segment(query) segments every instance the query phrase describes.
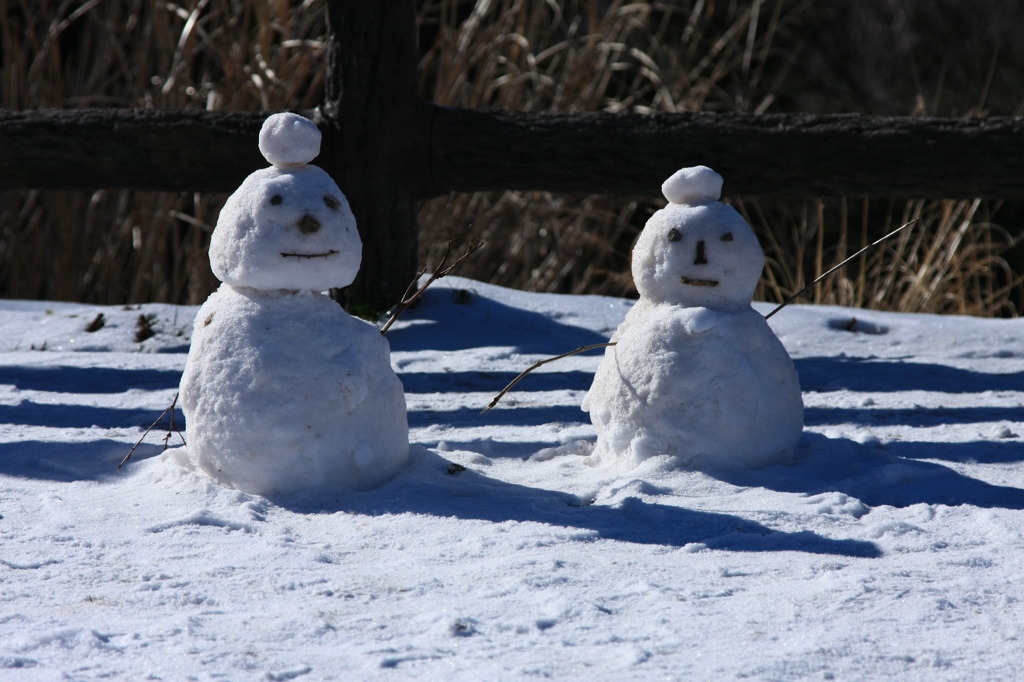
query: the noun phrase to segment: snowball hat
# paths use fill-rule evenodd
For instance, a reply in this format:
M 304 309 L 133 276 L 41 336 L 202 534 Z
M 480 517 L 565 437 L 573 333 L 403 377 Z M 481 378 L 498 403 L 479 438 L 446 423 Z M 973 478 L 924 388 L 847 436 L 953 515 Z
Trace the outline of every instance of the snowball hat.
M 723 183 L 723 177 L 707 166 L 697 166 L 678 170 L 662 184 L 662 193 L 671 204 L 694 204 L 705 203 L 719 200 Z
M 298 167 L 310 163 L 319 155 L 322 135 L 317 126 L 312 121 L 294 113 L 279 113 L 267 118 L 261 128 L 258 145 L 262 154 L 267 161 L 280 168 Z
M 353 215 L 345 196 L 327 173 L 310 163 L 320 152 L 321 133 L 312 121 L 293 113 L 272 114 L 264 123 L 259 136 L 259 148 L 271 166 L 252 173 L 227 200 L 221 212 L 211 240 L 209 255 L 213 273 L 226 284 L 265 290 L 322 290 L 350 285 L 359 269 L 362 246 Z

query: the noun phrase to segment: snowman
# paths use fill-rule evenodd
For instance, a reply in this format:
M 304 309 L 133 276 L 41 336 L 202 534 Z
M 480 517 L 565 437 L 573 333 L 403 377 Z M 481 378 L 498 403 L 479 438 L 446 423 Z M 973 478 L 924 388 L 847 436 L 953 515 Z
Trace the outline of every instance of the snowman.
M 271 166 L 252 173 L 226 201 L 212 236 L 209 254 L 212 270 L 222 283 L 201 308 L 195 320 L 191 346 L 180 387 L 180 400 L 186 419 L 189 463 L 223 484 L 254 494 L 310 492 L 333 493 L 370 488 L 394 475 L 406 463 L 409 449 L 406 405 L 402 385 L 391 368 L 389 344 L 373 325 L 352 317 L 322 291 L 351 284 L 360 266 L 362 244 L 347 200 L 327 173 L 309 163 L 318 155 L 321 136 L 314 122 L 287 112 L 267 118 L 259 135 L 259 148 Z
M 789 355 L 763 318 L 750 303 L 764 264 L 764 254 L 751 228 L 733 208 L 719 201 L 723 178 L 708 167 L 682 168 L 661 186 L 669 205 L 653 214 L 637 240 L 632 256 L 632 273 L 640 297 L 613 336 L 581 407 L 588 412 L 599 436 L 589 462 L 624 472 L 652 457 L 669 455 L 680 469 L 737 470 L 791 462 L 803 429 L 803 406 L 798 378 Z

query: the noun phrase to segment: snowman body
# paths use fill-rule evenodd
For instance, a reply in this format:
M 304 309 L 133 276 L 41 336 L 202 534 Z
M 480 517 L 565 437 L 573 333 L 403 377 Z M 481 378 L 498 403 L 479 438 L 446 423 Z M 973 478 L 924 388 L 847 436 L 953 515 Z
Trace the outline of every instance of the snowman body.
M 671 456 L 682 469 L 731 470 L 789 463 L 797 449 L 803 425 L 803 408 L 799 382 L 791 359 L 762 316 L 751 307 L 751 299 L 765 259 L 753 231 L 734 209 L 717 201 L 722 178 L 705 167 L 681 170 L 662 187 L 671 203 L 650 218 L 634 248 L 632 270 L 640 297 L 614 335 L 582 405 L 589 412 L 598 436 L 590 463 L 625 471 L 654 456 Z
M 390 366 L 390 347 L 374 325 L 352 317 L 321 291 L 350 284 L 359 267 L 362 246 L 347 201 L 331 178 L 318 167 L 305 165 L 319 148 L 319 133 L 310 121 L 286 114 L 269 118 L 261 135 L 261 149 L 275 165 L 252 173 L 226 202 L 210 243 L 211 266 L 223 285 L 203 304 L 195 321 L 190 351 L 180 386 L 180 400 L 187 422 L 188 454 L 195 466 L 220 482 L 252 494 L 358 490 L 372 487 L 393 476 L 406 462 L 409 450 L 406 407 L 402 385 Z

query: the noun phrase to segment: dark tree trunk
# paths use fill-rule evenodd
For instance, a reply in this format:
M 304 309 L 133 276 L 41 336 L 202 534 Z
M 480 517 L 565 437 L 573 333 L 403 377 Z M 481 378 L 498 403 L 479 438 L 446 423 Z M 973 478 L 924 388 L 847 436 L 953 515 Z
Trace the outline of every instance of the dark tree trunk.
M 357 280 L 346 292 L 346 304 L 350 309 L 365 306 L 378 310 L 397 302 L 415 274 L 417 265 L 417 198 L 413 188 L 427 172 L 427 107 L 415 97 L 417 54 L 415 0 L 329 0 L 328 13 L 332 36 L 329 48 L 326 87 L 325 156 L 320 162 L 335 178 L 351 204 L 364 244 L 363 260 Z

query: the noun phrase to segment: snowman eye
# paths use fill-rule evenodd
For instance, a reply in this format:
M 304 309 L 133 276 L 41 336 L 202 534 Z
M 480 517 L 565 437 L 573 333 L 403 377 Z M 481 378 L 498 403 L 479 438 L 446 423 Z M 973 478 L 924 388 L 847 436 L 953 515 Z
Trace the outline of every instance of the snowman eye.
M 283 199 L 281 195 L 274 194 L 270 199 L 270 205 L 278 205 L 282 203 Z
M 334 197 L 326 194 L 323 198 L 324 203 L 329 209 L 333 210 L 337 210 L 340 206 L 340 202 Z
M 671 228 L 667 235 L 668 241 L 672 242 L 681 241 L 682 236 L 677 228 Z
M 725 234 L 721 237 L 721 241 L 726 242 L 730 242 L 734 240 L 733 234 L 730 232 Z

